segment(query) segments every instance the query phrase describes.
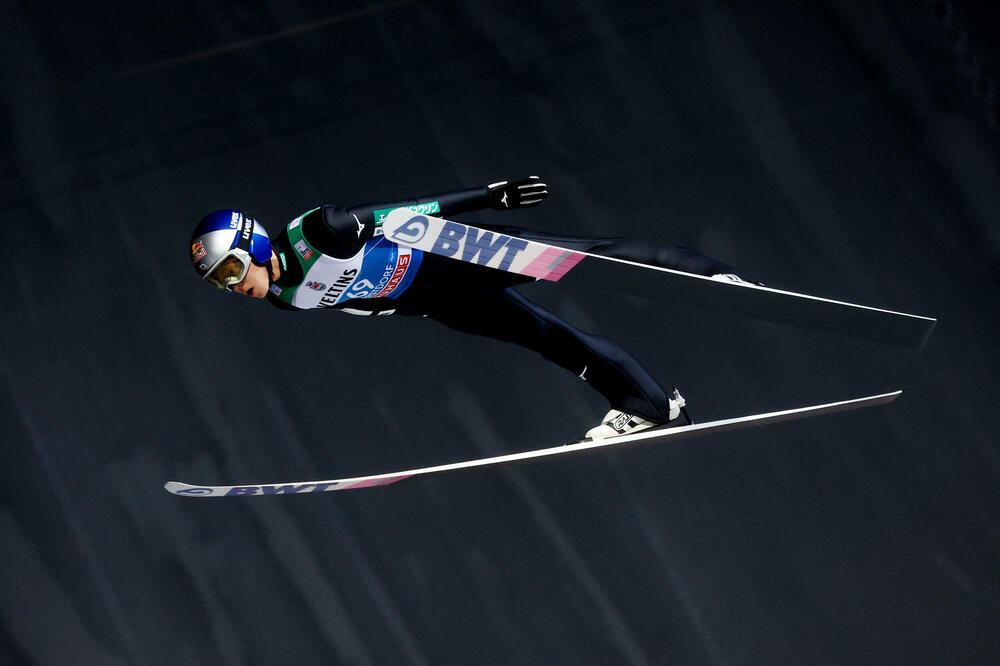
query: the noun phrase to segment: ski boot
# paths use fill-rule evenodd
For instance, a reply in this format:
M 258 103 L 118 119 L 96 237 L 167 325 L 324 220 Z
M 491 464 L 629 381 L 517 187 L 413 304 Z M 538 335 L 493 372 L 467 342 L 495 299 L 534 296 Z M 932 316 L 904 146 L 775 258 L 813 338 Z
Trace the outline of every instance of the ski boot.
M 723 282 L 730 282 L 738 284 L 744 284 L 760 286 L 765 286 L 763 282 L 747 280 L 737 274 L 731 273 L 718 273 L 710 276 L 710 279 Z
M 672 396 L 668 399 L 669 407 L 669 419 L 665 421 L 653 421 L 634 414 L 615 409 L 610 410 L 605 416 L 601 423 L 588 431 L 585 436 L 585 440 L 595 440 L 635 433 L 652 428 L 662 426 L 676 419 L 683 413 L 689 424 L 692 422 L 685 409 L 686 401 L 675 387 Z

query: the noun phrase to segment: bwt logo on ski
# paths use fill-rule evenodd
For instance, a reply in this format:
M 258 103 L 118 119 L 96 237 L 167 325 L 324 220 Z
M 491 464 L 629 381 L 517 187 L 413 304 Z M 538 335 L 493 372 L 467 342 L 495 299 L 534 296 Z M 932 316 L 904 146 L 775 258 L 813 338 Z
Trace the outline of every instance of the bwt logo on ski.
M 431 253 L 459 258 L 463 261 L 487 266 L 499 253 L 501 257 L 498 268 L 507 271 L 517 254 L 528 247 L 528 243 L 521 239 L 452 222 L 446 221 L 433 242 Z M 428 219 L 422 216 L 414 216 L 393 233 L 392 240 L 396 239 L 405 244 L 417 244 L 429 230 Z
M 226 496 L 257 495 L 296 494 L 306 492 L 322 492 L 339 484 L 336 482 L 328 482 L 326 483 L 315 483 L 272 485 L 235 487 L 231 488 L 226 492 Z
M 415 244 L 420 242 L 425 235 L 429 227 L 427 218 L 419 215 L 410 218 L 406 223 L 394 231 L 390 240 L 394 240 L 406 244 Z

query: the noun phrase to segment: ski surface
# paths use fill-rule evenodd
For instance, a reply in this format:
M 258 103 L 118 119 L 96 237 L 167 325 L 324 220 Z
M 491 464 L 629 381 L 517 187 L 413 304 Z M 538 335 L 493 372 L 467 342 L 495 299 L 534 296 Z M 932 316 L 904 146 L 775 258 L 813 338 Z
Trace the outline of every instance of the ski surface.
M 382 486 L 417 477 L 427 477 L 447 473 L 596 451 L 609 451 L 640 443 L 678 440 L 698 435 L 756 427 L 768 424 L 851 410 L 890 402 L 900 395 L 902 391 L 898 391 L 835 402 L 675 427 L 643 431 L 638 433 L 600 440 L 578 442 L 547 448 L 397 472 L 342 479 L 229 486 L 197 486 L 174 481 L 166 482 L 165 489 L 174 494 L 191 497 L 250 496 L 323 492 Z
M 921 349 L 937 322 L 932 318 L 746 283 L 715 280 L 705 276 L 572 250 L 514 237 L 398 208 L 388 215 L 383 224 L 383 234 L 393 242 L 455 259 L 544 280 L 564 282 L 586 288 L 636 296 L 671 306 L 680 305 L 721 310 L 762 320 L 832 332 L 913 349 Z
M 585 258 L 593 255 L 477 228 L 440 218 L 414 213 L 404 208 L 395 210 L 384 219 L 382 230 L 387 239 L 399 244 L 463 261 L 544 280 L 557 281 Z

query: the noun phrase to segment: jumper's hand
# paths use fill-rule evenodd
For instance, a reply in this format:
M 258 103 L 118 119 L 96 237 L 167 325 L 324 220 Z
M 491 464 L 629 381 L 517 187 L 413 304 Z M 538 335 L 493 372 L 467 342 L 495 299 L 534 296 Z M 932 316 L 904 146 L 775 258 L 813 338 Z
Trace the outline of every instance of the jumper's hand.
M 528 178 L 512 182 L 504 181 L 488 185 L 490 201 L 492 207 L 499 210 L 504 210 L 536 205 L 542 202 L 547 196 L 547 186 L 536 175 Z

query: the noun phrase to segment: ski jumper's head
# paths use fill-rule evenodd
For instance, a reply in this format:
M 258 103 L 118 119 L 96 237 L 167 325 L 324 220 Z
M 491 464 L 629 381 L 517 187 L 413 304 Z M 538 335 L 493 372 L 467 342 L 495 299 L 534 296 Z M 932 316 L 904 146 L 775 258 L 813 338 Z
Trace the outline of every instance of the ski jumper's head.
M 238 210 L 225 209 L 213 212 L 203 218 L 193 230 L 190 245 L 190 257 L 194 268 L 201 278 L 218 288 L 263 298 L 273 277 L 271 265 L 272 250 L 270 240 L 264 227 L 252 217 Z M 263 269 L 264 273 L 253 269 L 254 266 Z M 255 283 L 252 285 L 244 285 L 245 281 Z

